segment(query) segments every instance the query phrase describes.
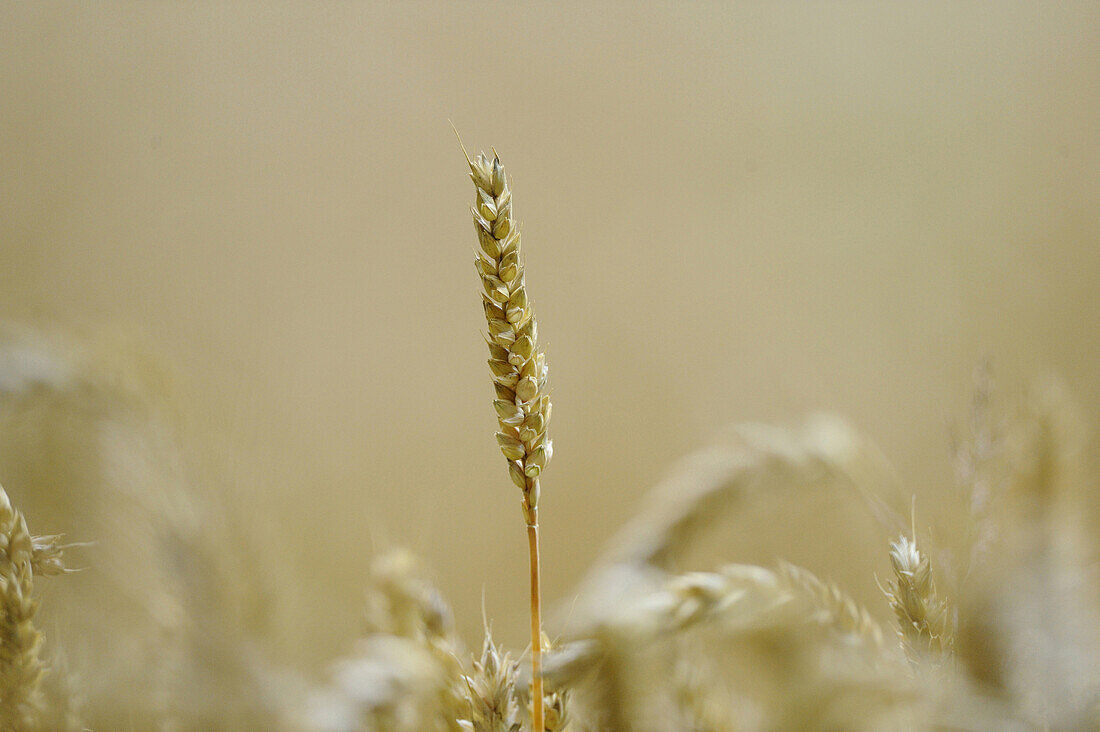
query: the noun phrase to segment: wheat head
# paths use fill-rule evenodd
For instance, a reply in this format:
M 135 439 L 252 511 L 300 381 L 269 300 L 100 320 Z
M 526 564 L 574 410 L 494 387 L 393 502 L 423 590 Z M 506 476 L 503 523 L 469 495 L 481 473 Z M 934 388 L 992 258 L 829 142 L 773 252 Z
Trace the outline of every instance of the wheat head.
M 487 627 L 480 659 L 473 660 L 471 671 L 463 677 L 467 690 L 468 702 L 468 713 L 459 722 L 464 732 L 512 732 L 522 727 L 516 687 L 518 664 L 506 653 L 502 654 L 494 642 L 490 632 Z
M 508 462 L 511 479 L 522 490 L 524 514 L 529 526 L 537 524 L 539 477 L 552 457 L 552 443 L 545 432 L 552 412 L 546 384 L 547 370 L 545 355 L 539 347 L 537 322 L 531 309 L 526 287 L 520 233 L 514 221 L 511 191 L 502 165 L 495 155 L 491 161 L 482 153 L 473 160 L 467 158 L 476 190 L 476 199 L 472 212 L 479 243 L 475 263 L 483 288 L 483 305 L 488 327 L 489 365 L 496 395 L 494 403 L 500 427 L 496 437 L 501 450 Z
M 39 603 L 33 598 L 33 581 L 36 570 L 47 575 L 65 571 L 61 559 L 61 548 L 57 537 L 32 537 L 22 514 L 13 507 L 5 491 L 0 487 L 0 729 L 15 730 L 35 728 L 42 710 L 42 693 L 40 687 L 45 670 L 40 654 L 42 637 L 34 622 Z
M 927 654 L 940 654 L 951 649 L 953 641 L 947 604 L 937 596 L 929 557 L 918 549 L 914 540 L 903 535 L 891 544 L 890 559 L 896 580 L 884 591 L 894 611 L 899 625 L 899 635 L 910 659 L 915 662 Z

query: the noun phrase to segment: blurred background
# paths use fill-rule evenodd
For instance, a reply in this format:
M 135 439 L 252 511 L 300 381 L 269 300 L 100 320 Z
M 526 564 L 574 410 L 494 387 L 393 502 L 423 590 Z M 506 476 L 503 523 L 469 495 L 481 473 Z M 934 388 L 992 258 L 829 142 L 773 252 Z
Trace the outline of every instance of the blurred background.
M 1092 425 L 1100 422 L 1100 90 L 1100 6 L 1096 3 L 679 3 L 73 4 L 5 2 L 0 13 L 0 309 L 4 321 L 123 362 L 167 413 L 190 468 L 267 559 L 253 570 L 273 582 L 277 656 L 306 670 L 320 669 L 356 636 L 370 559 L 385 547 L 408 546 L 430 566 L 470 645 L 480 638 L 483 607 L 499 639 L 518 649 L 525 645 L 527 560 L 519 501 L 497 449 L 469 211 L 473 192 L 450 119 L 471 151 L 495 146 L 511 175 L 553 392 L 555 459 L 543 482 L 544 594 L 559 610 L 547 631 L 566 628 L 571 590 L 608 538 L 679 458 L 741 420 L 792 423 L 815 411 L 842 413 L 877 442 L 917 501 L 919 522 L 936 525 L 953 484 L 948 446 L 951 423 L 965 423 L 974 367 L 988 359 L 1000 390 L 1011 398 L 1035 376 L 1060 375 Z M 863 510 L 835 494 L 730 518 L 720 557 L 746 562 L 789 558 L 840 582 L 887 614 L 870 573 L 886 571 L 886 537 Z M 50 516 L 36 492 L 66 493 L 9 441 L 0 478 L 35 529 L 95 541 Z M 73 477 L 80 459 L 54 452 Z

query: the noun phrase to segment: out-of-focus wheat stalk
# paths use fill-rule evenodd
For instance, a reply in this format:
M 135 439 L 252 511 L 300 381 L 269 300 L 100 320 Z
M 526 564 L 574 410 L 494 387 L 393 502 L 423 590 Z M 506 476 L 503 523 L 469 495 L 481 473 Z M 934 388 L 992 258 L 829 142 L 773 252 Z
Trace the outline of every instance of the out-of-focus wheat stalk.
M 59 732 L 84 732 L 87 728 L 84 722 L 86 700 L 83 690 L 84 680 L 71 669 L 64 645 L 58 645 L 49 662 L 49 672 L 45 677 L 43 685 L 46 704 L 41 720 L 41 725 L 44 729 L 55 730 Z
M 480 152 L 474 161 L 466 155 L 476 191 L 476 199 L 472 211 L 479 247 L 475 252 L 475 264 L 482 281 L 484 310 L 488 326 L 489 363 L 496 395 L 494 405 L 501 429 L 495 437 L 508 463 L 509 475 L 522 493 L 522 506 L 528 532 L 531 582 L 532 704 L 533 729 L 540 732 L 545 729 L 541 666 L 542 649 L 538 503 L 540 487 L 539 478 L 552 457 L 552 444 L 546 432 L 551 413 L 545 356 L 539 347 L 537 326 L 527 293 L 519 230 L 514 223 L 511 192 L 503 166 L 496 154 L 491 160 Z
M 1086 473 L 1085 435 L 1082 420 L 1061 383 L 1049 379 L 1035 384 L 1002 429 L 988 469 L 999 473 L 998 509 L 986 559 L 970 576 L 960 597 L 956 658 L 986 692 L 1007 700 L 1014 716 L 1034 726 L 1059 729 L 1094 729 L 1100 725 L 1100 710 L 1095 703 L 1100 685 L 1100 614 L 1096 609 L 1096 576 L 1092 564 L 1096 546 L 1094 537 L 1081 524 L 1088 511 L 1086 497 L 1095 483 Z
M 962 502 L 959 513 L 967 517 L 962 532 L 963 545 L 958 550 L 960 569 L 959 576 L 955 577 L 951 561 L 940 565 L 957 589 L 974 569 L 985 561 L 998 537 L 999 514 L 1003 514 L 1006 483 L 1011 471 L 1004 438 L 1004 426 L 993 397 L 993 379 L 989 365 L 984 363 L 975 368 L 972 379 L 974 386 L 969 415 L 969 433 L 964 436 L 954 431 L 950 439 L 950 449 L 958 492 L 957 496 Z

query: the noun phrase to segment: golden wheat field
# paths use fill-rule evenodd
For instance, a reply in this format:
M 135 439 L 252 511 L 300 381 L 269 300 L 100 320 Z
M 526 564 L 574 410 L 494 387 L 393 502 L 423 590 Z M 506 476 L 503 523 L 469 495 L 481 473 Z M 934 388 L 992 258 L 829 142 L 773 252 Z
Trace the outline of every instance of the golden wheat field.
M 1097 572 L 1096 428 L 1100 414 L 1100 3 L 997 3 L 24 3 L 0 1 L 0 730 L 235 730 L 447 732 L 1100 729 L 1100 577 Z

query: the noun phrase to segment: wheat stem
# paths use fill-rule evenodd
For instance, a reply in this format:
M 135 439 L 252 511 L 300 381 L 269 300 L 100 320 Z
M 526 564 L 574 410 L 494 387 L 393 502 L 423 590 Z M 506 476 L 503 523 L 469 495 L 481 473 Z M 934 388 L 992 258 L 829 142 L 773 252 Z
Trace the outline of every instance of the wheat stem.
M 543 698 L 541 623 L 540 567 L 539 560 L 539 540 L 536 508 L 534 513 L 535 523 L 527 526 L 530 562 L 531 612 L 532 660 L 532 728 L 537 732 L 543 732 L 545 725 L 544 721 Z

